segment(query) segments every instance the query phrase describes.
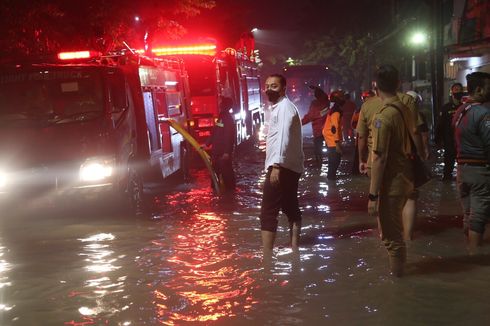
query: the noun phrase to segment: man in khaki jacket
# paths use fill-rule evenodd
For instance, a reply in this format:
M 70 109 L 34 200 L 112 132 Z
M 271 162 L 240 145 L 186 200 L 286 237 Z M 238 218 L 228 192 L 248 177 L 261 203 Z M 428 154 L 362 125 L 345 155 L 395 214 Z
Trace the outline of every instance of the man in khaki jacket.
M 382 240 L 388 252 L 391 272 L 394 276 L 402 276 L 406 259 L 406 248 L 403 235 L 402 211 L 409 195 L 413 190 L 413 183 L 412 164 L 409 158 L 411 150 L 410 138 L 411 118 L 410 112 L 401 101 L 396 92 L 399 85 L 399 78 L 397 69 L 390 65 L 384 65 L 377 70 L 376 77 L 379 98 L 382 102 L 381 108 L 374 114 L 371 124 L 372 145 L 371 156 L 371 177 L 368 200 L 368 214 L 379 217 L 379 225 Z

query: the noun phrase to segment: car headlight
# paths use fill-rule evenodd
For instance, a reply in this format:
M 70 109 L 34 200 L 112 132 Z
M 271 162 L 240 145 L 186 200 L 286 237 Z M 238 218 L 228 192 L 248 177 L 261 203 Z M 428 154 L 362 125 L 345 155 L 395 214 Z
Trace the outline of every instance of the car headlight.
M 113 172 L 114 164 L 114 159 L 89 159 L 81 165 L 79 173 L 80 181 L 85 182 L 89 182 L 100 181 L 108 178 L 112 176 Z

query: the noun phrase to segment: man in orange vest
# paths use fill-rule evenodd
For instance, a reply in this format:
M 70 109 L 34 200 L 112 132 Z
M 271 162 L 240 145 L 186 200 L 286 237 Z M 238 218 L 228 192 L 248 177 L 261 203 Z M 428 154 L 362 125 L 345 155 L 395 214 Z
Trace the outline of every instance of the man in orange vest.
M 343 92 L 339 90 L 330 93 L 330 101 L 334 103 L 334 104 L 327 113 L 327 117 L 322 132 L 327 146 L 328 162 L 328 166 L 327 179 L 332 180 L 336 179 L 337 170 L 341 162 L 342 150 L 342 106 L 345 102 L 345 98 Z

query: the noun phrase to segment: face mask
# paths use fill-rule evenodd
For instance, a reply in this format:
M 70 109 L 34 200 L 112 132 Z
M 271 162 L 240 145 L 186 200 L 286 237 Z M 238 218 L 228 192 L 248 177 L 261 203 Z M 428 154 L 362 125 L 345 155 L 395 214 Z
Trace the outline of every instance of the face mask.
M 453 97 L 457 100 L 459 101 L 461 100 L 463 96 L 463 92 L 459 92 L 457 93 L 453 93 Z
M 279 92 L 272 90 L 268 89 L 265 93 L 268 98 L 269 101 L 273 103 L 276 103 L 280 96 Z

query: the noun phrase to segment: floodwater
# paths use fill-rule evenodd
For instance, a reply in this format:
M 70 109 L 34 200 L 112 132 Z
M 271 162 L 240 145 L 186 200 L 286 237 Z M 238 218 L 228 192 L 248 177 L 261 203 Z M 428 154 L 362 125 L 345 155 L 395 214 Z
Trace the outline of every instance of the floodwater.
M 375 220 L 366 215 L 368 179 L 364 177 L 348 175 L 350 167 L 344 160 L 337 182 L 326 182 L 326 165 L 320 170 L 307 163 L 307 171 L 300 183 L 300 201 L 304 213 L 302 245 L 298 254 L 287 248 L 286 218 L 281 218 L 272 267 L 264 270 L 262 263 L 258 214 L 261 195 L 263 152 L 257 149 L 240 154 L 237 165 L 238 189 L 235 195 L 218 198 L 213 195 L 205 171 L 196 171 L 190 184 L 172 186 L 155 198 L 158 209 L 151 218 L 138 218 L 90 209 L 77 209 L 51 212 L 37 208 L 26 214 L 0 213 L 0 325 L 184 325 L 188 324 L 245 325 L 460 325 L 487 324 L 490 319 L 488 294 L 490 289 L 490 249 L 479 256 L 467 257 L 461 227 L 460 207 L 457 201 L 455 184 L 435 180 L 424 188 L 421 194 L 415 238 L 410 244 L 406 276 L 398 280 L 389 275 L 387 255 L 379 240 Z M 311 143 L 306 141 L 306 155 L 311 156 Z

